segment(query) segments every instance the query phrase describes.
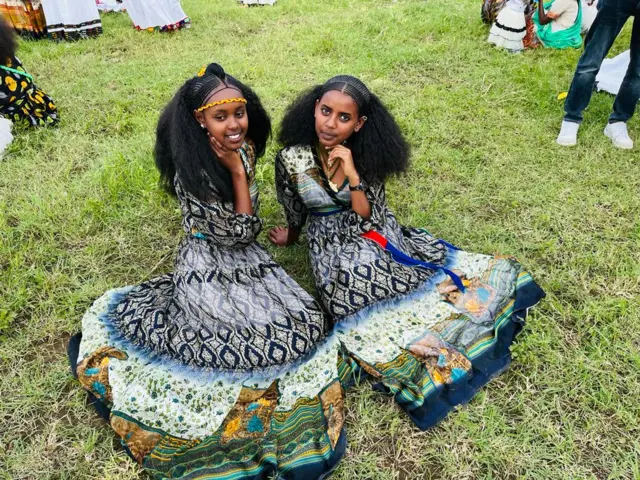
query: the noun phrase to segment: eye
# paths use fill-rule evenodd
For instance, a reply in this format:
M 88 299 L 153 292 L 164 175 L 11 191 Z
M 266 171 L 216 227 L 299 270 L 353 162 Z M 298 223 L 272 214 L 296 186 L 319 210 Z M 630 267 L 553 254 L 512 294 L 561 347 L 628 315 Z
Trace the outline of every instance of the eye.
M 226 118 L 226 116 L 221 114 L 218 114 L 214 116 L 214 119 L 218 121 L 224 121 Z
M 321 113 L 326 116 L 330 114 L 330 110 L 326 107 L 324 106 L 322 107 L 321 108 Z
M 350 121 L 351 117 L 350 116 L 346 114 L 342 114 L 340 117 L 340 120 L 345 123 L 349 121 Z
M 235 114 L 236 118 L 242 118 L 245 114 L 246 113 L 244 109 L 240 110 L 238 110 Z

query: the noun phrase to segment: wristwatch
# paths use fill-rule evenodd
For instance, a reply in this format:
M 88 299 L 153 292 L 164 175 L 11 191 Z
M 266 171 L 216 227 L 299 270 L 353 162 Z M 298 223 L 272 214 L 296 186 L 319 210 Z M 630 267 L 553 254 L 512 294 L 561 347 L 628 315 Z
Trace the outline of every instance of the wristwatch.
M 353 192 L 354 191 L 364 191 L 365 189 L 363 184 L 361 180 L 356 186 L 349 185 L 349 190 Z

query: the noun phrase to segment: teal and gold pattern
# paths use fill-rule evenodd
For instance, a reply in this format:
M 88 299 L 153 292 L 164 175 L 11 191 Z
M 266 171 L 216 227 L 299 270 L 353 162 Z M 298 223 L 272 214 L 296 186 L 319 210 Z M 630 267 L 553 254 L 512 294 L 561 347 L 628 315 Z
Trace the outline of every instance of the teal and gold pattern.
M 460 252 L 450 256 L 449 266 L 459 272 L 467 287 L 465 296 L 453 296 L 446 276 L 436 276 L 426 290 L 355 320 L 338 325 L 310 359 L 268 377 L 230 378 L 148 355 L 122 338 L 104 314 L 116 300 L 119 292 L 109 292 L 88 311 L 83 320 L 84 333 L 77 370 L 82 386 L 111 408 L 110 423 L 128 453 L 156 479 L 196 479 L 219 480 L 266 478 L 278 475 L 284 479 L 317 478 L 331 470 L 344 454 L 347 438 L 345 428 L 345 392 L 361 379 L 371 377 L 374 390 L 393 396 L 419 428 L 425 429 L 441 421 L 456 405 L 468 402 L 483 385 L 506 368 L 511 360 L 509 346 L 522 327 L 526 309 L 541 299 L 542 291 L 513 258 L 485 256 Z

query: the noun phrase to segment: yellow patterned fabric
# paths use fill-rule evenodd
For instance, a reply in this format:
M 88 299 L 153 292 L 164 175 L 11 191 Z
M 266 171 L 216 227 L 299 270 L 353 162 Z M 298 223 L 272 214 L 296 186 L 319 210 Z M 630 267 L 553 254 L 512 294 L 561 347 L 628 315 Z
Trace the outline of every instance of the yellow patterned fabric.
M 16 123 L 27 123 L 32 126 L 42 126 L 53 125 L 58 122 L 58 115 L 57 108 L 52 99 L 34 84 L 32 78 L 23 67 L 21 62 L 15 57 L 5 59 L 0 68 L 0 115 Z

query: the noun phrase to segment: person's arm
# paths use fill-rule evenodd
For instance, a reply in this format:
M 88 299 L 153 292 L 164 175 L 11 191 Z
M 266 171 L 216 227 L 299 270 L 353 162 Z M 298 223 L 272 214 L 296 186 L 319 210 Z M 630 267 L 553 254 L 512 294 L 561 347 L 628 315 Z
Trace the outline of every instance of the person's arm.
M 210 137 L 211 144 L 221 164 L 229 170 L 232 179 L 233 197 L 233 202 L 221 200 L 213 189 L 207 201 L 201 200 L 182 188 L 179 182 L 176 182 L 176 193 L 180 201 L 187 224 L 191 229 L 191 234 L 197 238 L 206 239 L 214 244 L 230 248 L 242 248 L 254 242 L 262 227 L 261 220 L 254 213 L 245 169 L 238 151 L 227 150 Z
M 567 10 L 566 0 L 556 0 L 548 12 L 544 12 L 544 0 L 539 0 L 538 5 L 539 22 L 542 26 L 550 23 L 554 20 L 558 18 L 563 12 Z M 578 0 L 568 0 L 571 1 L 580 1 Z
M 246 173 L 243 167 L 242 171 L 235 171 L 231 172 L 234 195 L 234 208 L 236 213 L 241 214 L 253 215 L 253 210 Z
M 210 135 L 209 137 L 210 143 L 220 162 L 231 174 L 234 196 L 234 208 L 236 213 L 241 214 L 253 215 L 253 208 L 250 195 L 246 172 L 239 152 L 227 149 Z
M 276 186 L 277 199 L 284 209 L 288 226 L 277 226 L 269 231 L 269 240 L 278 247 L 285 247 L 291 245 L 297 242 L 307 218 L 307 209 L 304 203 L 298 194 L 297 189 L 286 167 L 282 151 L 276 157 L 275 166 L 276 172 L 276 176 L 275 180 Z
M 350 149 L 343 146 L 339 146 L 332 148 L 328 160 L 330 164 L 339 159 L 342 165 L 343 171 L 349 182 L 349 187 L 356 187 L 361 185 L 361 179 L 355 167 Z M 371 216 L 371 205 L 364 191 L 362 190 L 351 191 L 351 208 L 361 217 L 366 220 L 369 220 Z

